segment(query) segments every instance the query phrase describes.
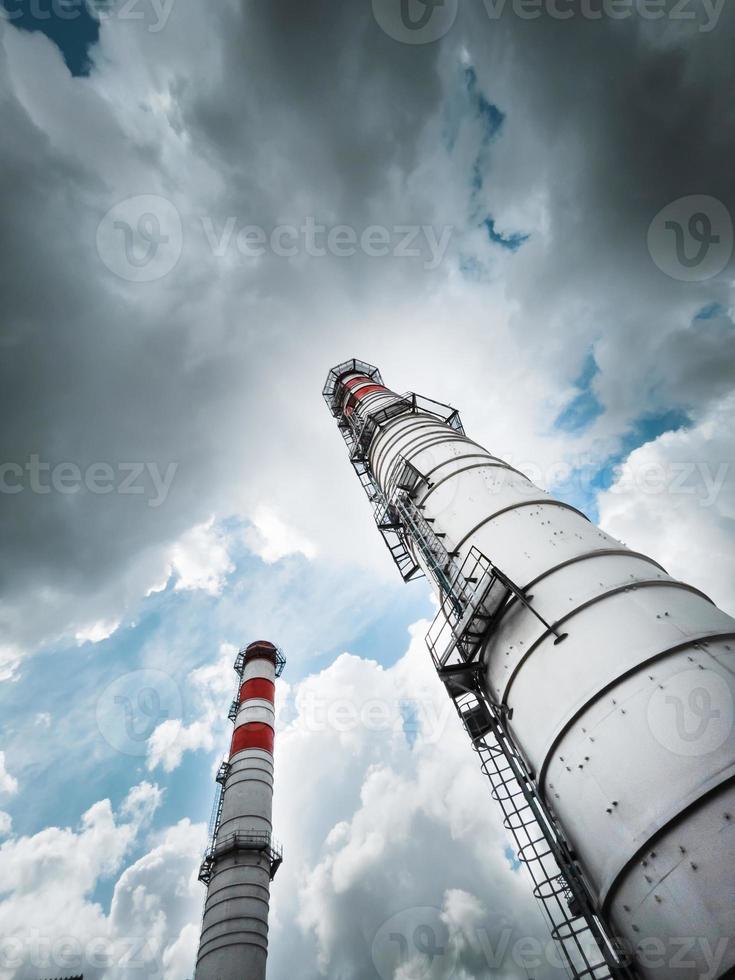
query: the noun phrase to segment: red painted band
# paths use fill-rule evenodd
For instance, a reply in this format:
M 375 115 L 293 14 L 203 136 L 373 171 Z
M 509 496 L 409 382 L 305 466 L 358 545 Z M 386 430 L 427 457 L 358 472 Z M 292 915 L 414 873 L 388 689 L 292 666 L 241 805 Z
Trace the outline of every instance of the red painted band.
M 353 392 L 353 396 L 359 400 L 360 399 L 373 392 L 380 391 L 386 391 L 385 387 L 381 385 L 370 384 Z
M 381 385 L 373 383 L 369 378 L 363 377 L 359 377 L 348 382 L 344 385 L 348 390 L 347 396 L 344 402 L 344 414 L 349 418 L 353 413 L 359 400 L 368 395 L 375 392 L 388 392 L 388 389 Z
M 248 699 L 258 698 L 267 700 L 274 703 L 275 683 L 269 679 L 256 677 L 245 681 L 240 688 L 239 700 L 241 705 Z
M 274 730 L 268 725 L 261 722 L 250 722 L 236 728 L 233 734 L 230 753 L 230 759 L 237 753 L 246 749 L 262 749 L 272 754 L 274 745 Z
M 358 376 L 353 378 L 348 381 L 344 382 L 344 387 L 350 390 L 355 387 L 364 384 L 371 384 L 372 380 L 366 376 Z
M 359 399 L 365 395 L 374 391 L 388 391 L 384 386 L 376 383 L 371 379 L 366 376 L 358 376 L 344 383 L 344 387 L 355 397 Z

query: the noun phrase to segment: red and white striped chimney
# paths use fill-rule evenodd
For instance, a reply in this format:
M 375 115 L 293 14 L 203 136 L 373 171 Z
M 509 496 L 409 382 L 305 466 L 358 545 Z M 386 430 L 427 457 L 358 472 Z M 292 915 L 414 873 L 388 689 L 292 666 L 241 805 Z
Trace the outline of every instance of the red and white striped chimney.
M 280 848 L 273 842 L 271 826 L 275 713 L 274 708 L 275 678 L 279 676 L 285 662 L 277 648 L 267 640 L 252 643 L 239 653 L 234 665 L 241 682 L 230 714 L 235 724 L 228 761 L 221 766 L 217 779 L 223 787 L 217 801 L 209 845 L 200 877 L 208 886 L 196 971 L 196 980 L 265 980 L 268 932 L 269 886 L 282 858 Z

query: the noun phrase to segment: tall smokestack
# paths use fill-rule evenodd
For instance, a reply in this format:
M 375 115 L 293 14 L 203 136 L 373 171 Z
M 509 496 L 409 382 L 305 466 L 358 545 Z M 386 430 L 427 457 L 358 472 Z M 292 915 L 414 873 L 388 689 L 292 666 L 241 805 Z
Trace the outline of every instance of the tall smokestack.
M 272 817 L 275 679 L 281 674 L 285 661 L 279 650 L 266 640 L 252 643 L 239 653 L 234 665 L 238 678 L 238 690 L 229 713 L 235 724 L 228 761 L 223 763 L 217 774 L 218 789 L 212 814 L 209 842 L 199 877 L 208 886 L 195 976 L 195 980 L 265 980 L 268 943 L 269 884 L 282 860 L 281 848 L 272 839 Z
M 439 599 L 440 611 L 426 638 L 433 660 L 478 755 L 520 859 L 525 864 L 570 973 L 578 977 L 642 977 L 653 980 L 735 977 L 735 932 L 731 908 L 735 891 L 735 742 L 732 729 L 735 698 L 735 622 L 695 588 L 673 579 L 655 560 L 627 548 L 592 524 L 581 512 L 534 486 L 524 475 L 465 436 L 456 410 L 414 394 L 399 395 L 386 388 L 376 367 L 353 359 L 330 370 L 323 394 L 349 448 L 350 458 L 373 507 L 375 520 L 405 581 L 425 574 Z

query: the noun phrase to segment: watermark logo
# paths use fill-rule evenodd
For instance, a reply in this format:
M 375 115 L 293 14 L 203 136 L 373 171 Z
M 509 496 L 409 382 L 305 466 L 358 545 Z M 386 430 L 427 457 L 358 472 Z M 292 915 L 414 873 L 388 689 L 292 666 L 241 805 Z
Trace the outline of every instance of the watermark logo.
M 164 467 L 155 462 L 118 462 L 114 464 L 104 461 L 91 462 L 84 468 L 75 462 L 69 460 L 53 463 L 42 460 L 38 454 L 31 454 L 24 465 L 16 461 L 0 461 L 0 494 L 12 496 L 26 492 L 42 495 L 54 494 L 71 495 L 87 493 L 95 495 L 119 494 L 145 497 L 148 507 L 157 508 L 164 504 L 171 489 L 179 464 L 171 461 Z
M 656 689 L 649 701 L 647 712 L 649 726 L 656 740 L 672 753 L 682 756 L 702 756 L 713 752 L 721 747 L 731 734 L 735 712 L 732 693 L 727 683 L 722 676 L 710 670 L 691 669 L 679 673 Z
M 256 263 L 268 256 L 280 259 L 330 258 L 341 259 L 363 256 L 369 259 L 392 258 L 418 260 L 426 271 L 435 271 L 445 259 L 453 236 L 454 226 L 412 225 L 372 225 L 361 227 L 345 224 L 327 225 L 308 214 L 297 224 L 281 224 L 270 227 L 243 223 L 234 214 L 221 219 L 205 214 L 189 223 L 188 231 L 205 243 L 214 259 L 229 263 Z M 96 239 L 98 254 L 108 269 L 128 282 L 149 282 L 162 278 L 174 269 L 183 251 L 183 230 L 181 216 L 170 201 L 155 195 L 141 195 L 124 200 L 111 208 L 99 223 Z
M 457 946 L 438 908 L 431 907 L 416 907 L 399 912 L 384 923 L 375 935 L 371 950 L 373 963 L 382 980 L 392 980 L 395 976 L 404 980 L 448 980 L 455 972 L 457 957 Z
M 99 256 L 110 271 L 121 279 L 131 282 L 150 282 L 163 278 L 175 268 L 181 255 L 183 244 L 183 233 L 181 217 L 172 202 L 160 196 L 147 194 L 131 197 L 115 205 L 104 215 L 97 228 L 96 243 Z
M 452 27 L 457 17 L 459 0 L 372 0 L 373 14 L 378 24 L 385 33 L 395 40 L 403 43 L 417 45 L 434 42 L 444 36 Z
M 148 742 L 154 731 L 165 721 L 180 718 L 182 714 L 182 699 L 179 687 L 172 677 L 163 671 L 152 669 L 143 669 L 131 672 L 115 680 L 104 690 L 97 703 L 96 716 L 99 729 L 106 741 L 119 752 L 133 756 L 143 756 L 147 754 Z M 175 738 L 178 729 L 172 725 L 171 739 Z
M 653 260 L 660 270 L 673 279 L 688 282 L 701 282 L 716 277 L 726 268 L 732 257 L 734 240 L 732 217 L 723 203 L 715 198 L 703 195 L 692 195 L 673 202 L 661 210 L 651 223 L 648 232 L 648 249 Z

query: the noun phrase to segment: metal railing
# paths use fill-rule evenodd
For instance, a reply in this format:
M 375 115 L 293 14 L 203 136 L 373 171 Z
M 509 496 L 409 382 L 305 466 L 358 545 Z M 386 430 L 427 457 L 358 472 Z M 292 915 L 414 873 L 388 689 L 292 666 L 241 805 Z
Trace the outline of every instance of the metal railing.
M 415 497 L 425 479 L 408 461 L 398 458 L 384 491 L 377 482 L 369 462 L 369 448 L 384 422 L 402 411 L 427 413 L 464 435 L 460 416 L 454 409 L 410 393 L 382 403 L 374 412 L 357 410 L 348 416 L 338 414 L 338 376 L 331 391 L 324 390 L 349 450 L 351 462 L 372 505 L 374 518 L 405 580 L 422 573 L 418 559 L 439 588 L 443 604 L 427 636 L 430 654 L 490 783 L 492 795 L 502 810 L 504 827 L 510 835 L 520 862 L 528 869 L 535 893 L 570 973 L 581 980 L 628 980 L 636 975 L 619 958 L 595 907 L 591 892 L 571 848 L 543 800 L 507 725 L 513 711 L 492 702 L 479 664 L 482 649 L 513 599 L 525 606 L 560 643 L 567 637 L 541 615 L 522 588 L 475 547 L 461 565 L 434 519 L 425 516 Z
M 219 841 L 218 836 L 224 800 L 224 788 L 232 767 L 228 761 L 223 761 L 219 767 L 215 777 L 217 785 L 209 821 L 206 847 L 199 874 L 199 880 L 208 885 L 211 880 L 216 860 L 221 854 L 234 849 L 267 850 L 271 866 L 271 879 L 282 861 L 282 848 L 271 841 L 270 835 L 237 832 Z M 247 655 L 247 647 L 238 652 L 233 665 L 237 676 L 237 683 L 235 695 L 228 712 L 228 718 L 235 723 L 240 707 L 240 688 Z M 279 678 L 286 664 L 286 659 L 281 650 L 275 647 L 275 675 Z
M 359 371 L 382 385 L 382 379 L 377 368 L 360 361 L 352 360 L 340 365 L 330 373 L 324 394 L 331 411 L 337 418 L 338 428 L 347 446 L 351 463 L 372 506 L 376 524 L 405 582 L 423 576 L 423 571 L 415 559 L 403 524 L 394 506 L 395 478 L 392 486 L 384 491 L 377 482 L 368 462 L 369 450 L 376 435 L 386 423 L 402 413 L 422 413 L 448 425 L 461 436 L 465 434 L 458 411 L 452 407 L 412 392 L 396 395 L 388 403 L 383 399 L 378 407 L 371 411 L 362 411 L 360 406 L 349 415 L 341 414 L 338 404 L 339 377 L 350 371 Z
M 433 660 L 491 786 L 491 794 L 502 810 L 504 827 L 510 836 L 519 861 L 526 867 L 533 884 L 533 893 L 545 915 L 551 936 L 557 943 L 569 973 L 580 980 L 624 980 L 636 975 L 620 958 L 598 914 L 580 866 L 553 815 L 539 795 L 535 782 L 507 726 L 513 711 L 494 703 L 488 694 L 480 660 L 481 649 L 496 627 L 512 597 L 522 602 L 556 638 L 557 644 L 566 637 L 536 611 L 523 591 L 476 548 L 472 550 L 460 568 L 449 558 L 454 570 L 448 583 L 452 598 L 437 615 L 427 635 L 427 644 Z M 447 572 L 437 582 L 444 591 Z
M 443 604 L 427 632 L 426 641 L 436 669 L 442 669 L 453 663 L 467 663 L 473 661 L 479 654 L 482 642 L 489 629 L 491 622 L 506 602 L 509 592 L 498 578 L 491 562 L 476 549 L 472 550 L 456 575 L 457 585 L 452 581 L 454 591 L 453 602 Z
M 519 586 L 478 549 L 473 547 L 460 567 L 452 557 L 451 577 L 445 573 L 439 582 L 447 598 L 429 628 L 426 641 L 436 667 L 443 668 L 453 662 L 469 662 L 479 651 L 481 641 L 496 627 L 513 599 L 525 606 L 554 638 L 555 645 L 562 642 L 568 637 L 541 614 L 523 588 Z
M 236 831 L 220 839 L 216 839 L 210 843 L 204 855 L 199 874 L 199 880 L 208 885 L 214 873 L 216 862 L 226 855 L 235 851 L 248 851 L 261 853 L 268 859 L 270 879 L 273 879 L 283 860 L 283 849 L 281 844 L 273 839 L 271 834 L 249 831 Z
M 353 358 L 341 363 L 330 370 L 322 392 L 323 396 L 333 415 L 339 414 L 338 397 L 340 393 L 340 379 L 349 373 L 359 373 L 369 378 L 378 384 L 384 384 L 381 375 L 377 367 L 361 360 Z
M 246 659 L 247 648 L 243 648 L 237 653 L 233 666 L 236 673 L 241 677 L 243 673 Z M 276 654 L 275 659 L 275 673 L 276 679 L 280 677 L 286 664 L 286 659 L 281 649 L 276 646 L 275 649 Z

